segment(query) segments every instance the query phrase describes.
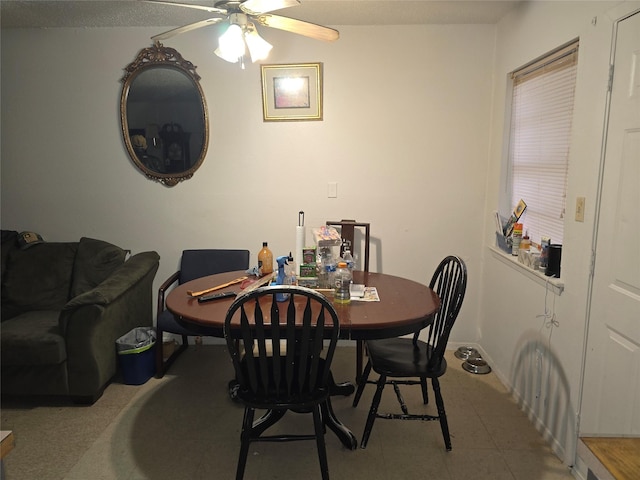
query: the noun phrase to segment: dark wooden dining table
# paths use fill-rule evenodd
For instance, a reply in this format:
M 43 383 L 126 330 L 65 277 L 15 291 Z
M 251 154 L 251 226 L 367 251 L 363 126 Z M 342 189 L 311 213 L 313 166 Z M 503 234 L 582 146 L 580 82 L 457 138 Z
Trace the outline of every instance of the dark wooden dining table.
M 353 271 L 353 282 L 376 288 L 380 301 L 359 301 L 353 300 L 348 304 L 334 303 L 340 322 L 340 338 L 352 340 L 364 340 L 395 337 L 411 333 L 430 324 L 440 304 L 437 294 L 426 285 L 397 276 L 379 273 Z M 213 301 L 200 303 L 197 298 L 187 292 L 198 292 L 227 283 L 246 275 L 244 271 L 233 271 L 199 278 L 178 286 L 166 296 L 166 307 L 193 332 L 206 336 L 223 337 L 223 329 L 226 312 L 235 298 L 229 297 Z M 358 443 L 350 430 L 339 421 L 333 412 L 329 401 L 325 407 L 326 425 L 333 431 L 347 448 L 355 449 Z M 242 283 L 236 283 L 215 292 L 242 292 Z M 354 392 L 352 386 L 345 383 L 338 386 L 335 391 L 344 395 Z M 263 420 L 266 429 L 273 423 Z M 326 294 L 330 300 L 334 297 L 330 294 Z

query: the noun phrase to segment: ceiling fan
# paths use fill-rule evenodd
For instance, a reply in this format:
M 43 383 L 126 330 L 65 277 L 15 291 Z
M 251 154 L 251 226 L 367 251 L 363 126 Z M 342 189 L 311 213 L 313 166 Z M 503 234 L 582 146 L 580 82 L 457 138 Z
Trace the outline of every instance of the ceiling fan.
M 274 15 L 269 12 L 299 5 L 300 0 L 224 0 L 216 1 L 213 6 L 209 6 L 156 0 L 141 0 L 147 3 L 152 3 L 203 10 L 215 15 L 214 17 L 185 25 L 151 37 L 155 43 L 189 31 L 223 22 L 228 22 L 229 26 L 219 39 L 219 48 L 214 52 L 220 57 L 230 62 L 234 63 L 242 59 L 245 52 L 245 44 L 249 51 L 253 62 L 265 59 L 272 47 L 258 33 L 256 25 L 274 28 L 294 33 L 323 41 L 336 41 L 339 37 L 339 32 L 335 29 L 296 19 L 279 15 Z

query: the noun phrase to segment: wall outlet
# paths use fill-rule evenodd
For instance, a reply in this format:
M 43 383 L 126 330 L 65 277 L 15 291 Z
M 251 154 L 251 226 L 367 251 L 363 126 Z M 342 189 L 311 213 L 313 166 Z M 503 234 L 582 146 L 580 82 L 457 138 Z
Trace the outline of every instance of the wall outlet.
M 577 197 L 576 199 L 576 203 L 575 220 L 578 222 L 584 222 L 585 198 L 586 197 Z

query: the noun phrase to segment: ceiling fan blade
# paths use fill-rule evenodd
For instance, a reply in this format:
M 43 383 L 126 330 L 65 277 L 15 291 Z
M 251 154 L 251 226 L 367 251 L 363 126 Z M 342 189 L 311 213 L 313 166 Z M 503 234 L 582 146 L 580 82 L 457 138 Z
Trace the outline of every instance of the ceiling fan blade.
M 212 13 L 228 14 L 227 10 L 221 9 L 220 8 L 204 6 L 200 5 L 172 2 L 156 0 L 140 0 L 146 3 L 152 3 L 156 4 L 176 6 L 189 8 L 203 10 Z
M 151 40 L 158 41 L 173 37 L 174 36 L 183 33 L 196 29 L 215 24 L 223 20 L 223 18 L 212 18 L 200 21 L 170 30 L 166 32 L 151 37 Z
M 310 37 L 318 40 L 329 41 L 336 41 L 339 37 L 339 32 L 335 29 L 287 17 L 275 15 L 265 14 L 254 18 L 258 23 L 264 26 L 275 28 Z
M 300 0 L 246 0 L 240 5 L 240 9 L 244 12 L 248 14 L 258 15 L 264 13 L 300 5 Z

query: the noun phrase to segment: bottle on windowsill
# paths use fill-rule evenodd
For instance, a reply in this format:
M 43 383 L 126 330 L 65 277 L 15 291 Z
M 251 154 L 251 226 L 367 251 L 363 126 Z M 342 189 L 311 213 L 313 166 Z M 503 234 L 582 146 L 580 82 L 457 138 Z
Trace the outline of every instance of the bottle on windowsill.
M 527 252 L 530 250 L 531 244 L 530 238 L 528 235 L 528 230 L 522 238 L 520 244 L 520 249 Z
M 512 237 L 513 242 L 512 247 L 512 256 L 518 256 L 520 245 L 522 238 L 522 231 L 523 225 L 520 223 L 515 223 L 513 230 Z

